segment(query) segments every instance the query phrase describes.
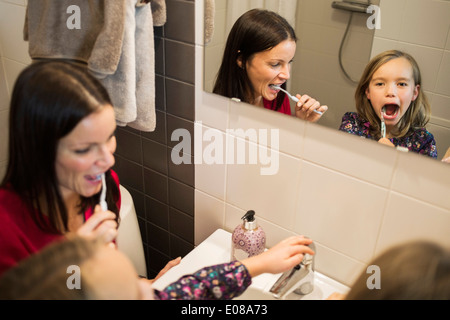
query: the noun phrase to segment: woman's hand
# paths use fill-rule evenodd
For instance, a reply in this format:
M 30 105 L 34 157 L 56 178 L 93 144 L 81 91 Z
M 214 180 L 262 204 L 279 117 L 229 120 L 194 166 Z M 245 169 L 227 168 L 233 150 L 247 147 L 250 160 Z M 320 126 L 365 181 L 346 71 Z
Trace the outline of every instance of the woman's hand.
M 155 281 L 162 276 L 173 267 L 177 265 L 181 262 L 181 257 L 179 257 L 177 258 L 172 260 L 168 262 L 164 268 L 160 271 L 154 279 L 148 280 L 152 282 L 154 282 Z
M 314 251 L 307 246 L 313 242 L 311 239 L 300 236 L 293 236 L 282 241 L 270 249 L 258 255 L 243 260 L 242 262 L 246 267 L 252 277 L 256 276 L 263 273 L 272 273 L 274 274 L 283 272 L 288 270 L 299 264 L 303 259 L 304 254 L 308 253 L 309 254 L 314 255 Z
M 395 146 L 389 139 L 385 138 L 380 138 L 382 139 L 378 140 L 378 143 L 393 147 L 395 147 Z
M 321 115 L 313 111 L 315 110 L 320 111 L 324 114 L 328 109 L 328 107 L 324 105 L 321 107 L 320 102 L 315 99 L 310 97 L 311 96 L 305 95 L 302 96 L 298 94 L 296 96 L 299 100 L 296 105 L 295 109 L 295 113 L 296 117 L 300 118 L 300 119 L 312 122 L 316 122 L 321 118 L 323 114 Z
M 110 211 L 103 211 L 100 206 L 101 205 L 96 205 L 92 216 L 76 231 L 77 235 L 84 237 L 91 238 L 101 238 L 104 243 L 107 244 L 111 243 L 113 246 L 114 244 L 112 241 L 117 237 L 118 232 L 117 228 L 118 226 L 115 220 L 116 215 Z

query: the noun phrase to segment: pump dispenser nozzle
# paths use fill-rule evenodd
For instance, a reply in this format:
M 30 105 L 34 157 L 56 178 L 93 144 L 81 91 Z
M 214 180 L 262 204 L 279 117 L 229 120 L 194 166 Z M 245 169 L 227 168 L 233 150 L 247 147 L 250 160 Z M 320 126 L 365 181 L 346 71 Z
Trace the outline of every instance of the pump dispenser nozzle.
M 256 221 L 254 215 L 255 217 L 255 211 L 253 210 L 248 210 L 245 215 L 241 218 L 244 222 L 243 223 L 244 229 L 249 230 L 255 230 L 257 227 Z

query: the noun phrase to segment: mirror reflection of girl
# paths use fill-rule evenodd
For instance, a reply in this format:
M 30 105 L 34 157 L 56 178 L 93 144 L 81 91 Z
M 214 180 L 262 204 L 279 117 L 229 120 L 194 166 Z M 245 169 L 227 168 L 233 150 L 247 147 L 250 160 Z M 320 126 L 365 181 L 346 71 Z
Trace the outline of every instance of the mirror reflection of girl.
M 253 9 L 243 14 L 234 24 L 228 37 L 222 62 L 214 85 L 213 92 L 230 98 L 237 98 L 244 102 L 287 114 L 292 115 L 289 98 L 281 91 L 273 89 L 269 85 L 278 85 L 286 90 L 286 81 L 290 78 L 291 66 L 296 49 L 296 43 L 297 39 L 294 30 L 285 19 L 276 13 L 267 10 Z M 295 95 L 299 100 L 295 108 L 295 116 L 304 120 L 315 122 L 322 116 L 312 110 L 324 112 L 328 110 L 328 106 L 321 106 L 317 100 L 305 94 L 301 95 Z
M 348 112 L 343 116 L 340 130 L 360 136 L 376 140 L 380 143 L 394 147 L 404 147 L 411 151 L 437 158 L 437 151 L 434 137 L 425 127 L 430 118 L 431 108 L 426 96 L 421 87 L 421 74 L 417 63 L 411 55 L 397 50 L 390 50 L 379 54 L 370 61 L 364 71 L 355 93 L 356 107 L 356 112 Z M 385 124 L 385 137 L 382 136 L 382 113 Z

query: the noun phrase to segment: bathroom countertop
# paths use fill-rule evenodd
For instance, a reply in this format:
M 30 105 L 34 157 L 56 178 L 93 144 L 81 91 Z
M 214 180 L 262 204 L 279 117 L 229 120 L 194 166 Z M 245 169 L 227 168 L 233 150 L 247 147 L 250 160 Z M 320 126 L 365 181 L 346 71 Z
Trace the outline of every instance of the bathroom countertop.
M 188 274 L 192 274 L 201 269 L 207 266 L 231 262 L 231 240 L 232 234 L 222 229 L 218 229 L 181 260 L 180 264 L 172 268 L 161 277 L 153 283 L 153 287 L 158 290 L 162 290 L 170 284 L 176 281 L 181 277 Z M 329 296 L 332 292 L 339 292 L 343 293 L 347 292 L 349 288 L 315 271 L 315 281 L 316 285 L 322 288 L 315 288 L 312 294 L 304 296 L 303 299 L 324 299 Z M 273 285 L 278 279 L 281 274 L 271 274 L 265 273 L 253 278 L 251 288 L 259 292 L 268 292 Z M 298 299 L 303 298 L 295 294 L 293 299 Z
M 231 242 L 231 233 L 228 232 L 222 229 L 218 229 L 181 260 L 180 264 L 172 268 L 160 278 L 153 283 L 153 287 L 158 290 L 162 290 L 168 285 L 177 280 L 182 276 L 194 273 L 198 270 L 210 265 L 212 265 L 230 262 Z

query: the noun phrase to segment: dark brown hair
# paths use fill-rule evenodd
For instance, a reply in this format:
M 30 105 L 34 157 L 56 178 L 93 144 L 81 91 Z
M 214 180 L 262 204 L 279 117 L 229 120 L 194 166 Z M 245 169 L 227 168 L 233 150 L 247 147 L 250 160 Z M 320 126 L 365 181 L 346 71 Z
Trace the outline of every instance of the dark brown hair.
M 243 14 L 235 23 L 229 33 L 222 61 L 213 90 L 214 93 L 231 98 L 239 98 L 242 102 L 250 103 L 254 100 L 253 93 L 253 89 L 247 74 L 246 67 L 247 62 L 253 58 L 254 54 L 271 49 L 286 40 L 297 41 L 294 29 L 290 25 L 285 19 L 276 13 L 271 11 L 259 9 L 253 9 Z M 279 109 L 285 97 L 284 93 L 280 92 L 274 102 L 273 110 Z M 238 66 L 238 59 L 242 60 L 242 68 Z M 286 89 L 286 84 L 283 84 L 282 88 Z
M 5 176 L 0 187 L 10 188 L 19 195 L 34 214 L 33 218 L 43 230 L 54 233 L 63 233 L 68 230 L 68 217 L 67 210 L 60 193 L 55 164 L 59 140 L 71 132 L 81 120 L 105 106 L 112 106 L 108 93 L 98 80 L 88 73 L 86 69 L 67 62 L 47 60 L 31 64 L 23 70 L 16 81 L 12 95 L 10 108 L 9 131 L 9 158 Z M 115 203 L 119 196 L 119 190 L 109 170 L 106 174 L 108 209 L 116 213 L 118 221 L 118 209 Z M 99 193 L 89 198 L 82 197 L 80 205 L 80 213 L 99 202 Z M 44 216 L 48 217 L 49 224 L 45 222 Z

